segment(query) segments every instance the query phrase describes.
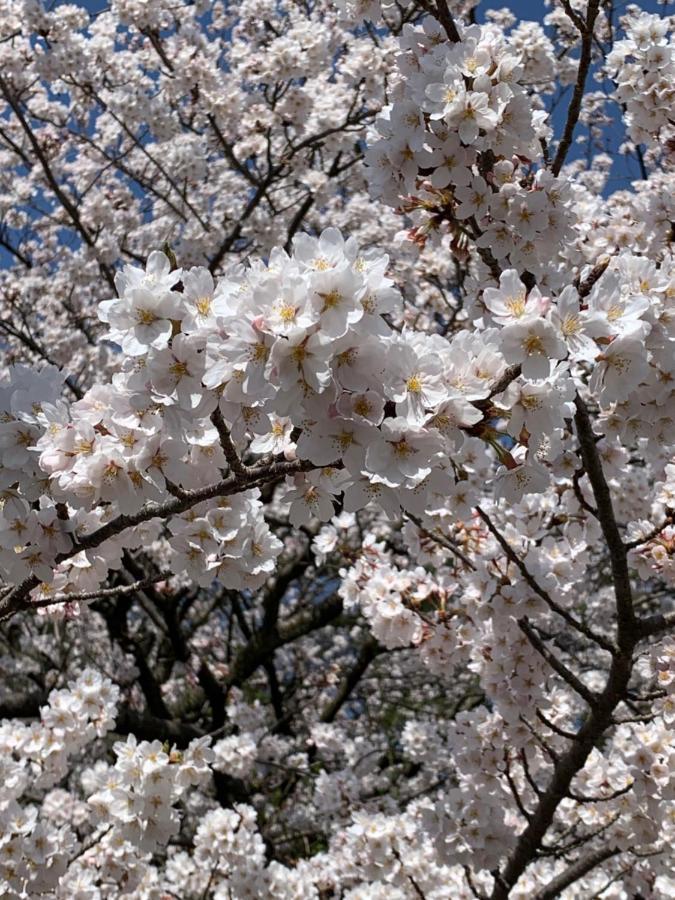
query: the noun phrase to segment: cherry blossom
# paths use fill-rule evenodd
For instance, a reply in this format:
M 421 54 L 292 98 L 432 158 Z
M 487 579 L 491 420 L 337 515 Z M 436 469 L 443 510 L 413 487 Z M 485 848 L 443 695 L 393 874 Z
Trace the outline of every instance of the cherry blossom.
M 120 0 L 95 13 L 80 5 L 0 0 L 0 180 L 0 671 L 0 885 L 7 898 L 371 898 L 670 897 L 675 893 L 673 787 L 675 700 L 675 463 L 673 23 L 666 10 L 582 0 L 544 6 L 535 21 L 453 0 L 175 2 Z

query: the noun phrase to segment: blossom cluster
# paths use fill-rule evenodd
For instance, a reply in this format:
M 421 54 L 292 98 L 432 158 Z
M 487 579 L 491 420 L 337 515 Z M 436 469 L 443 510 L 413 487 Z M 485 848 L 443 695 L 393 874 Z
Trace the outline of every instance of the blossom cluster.
M 469 238 L 501 264 L 552 282 L 550 264 L 564 244 L 572 242 L 574 218 L 571 207 L 574 197 L 570 184 L 543 169 L 528 175 L 524 163 L 539 158 L 541 140 L 550 137 L 545 113 L 534 106 L 522 82 L 531 76 L 521 61 L 520 47 L 510 45 L 499 28 L 474 25 L 463 29 L 462 39 L 448 48 L 440 23 L 427 18 L 421 27 L 406 26 L 401 37 L 400 76 L 390 103 L 377 118 L 367 154 L 373 195 L 423 219 L 410 233 L 416 242 L 424 242 L 429 235 L 449 235 L 455 252 L 462 252 Z
M 144 853 L 150 853 L 167 844 L 170 837 L 179 831 L 179 816 L 173 804 L 188 789 L 201 783 L 209 773 L 209 764 L 213 758 L 209 737 L 196 739 L 182 752 L 166 747 L 159 741 L 137 741 L 131 734 L 125 742 L 117 742 L 113 748 L 117 758 L 114 768 L 101 763 L 83 774 L 83 784 L 89 793 L 88 802 L 97 820 L 107 825 L 113 824 L 114 831 L 110 838 L 111 842 L 127 842 Z
M 675 653 L 671 636 L 675 552 L 673 175 L 669 167 L 672 21 L 629 9 L 615 34 L 611 8 L 582 0 L 552 8 L 543 27 L 496 9 L 469 25 L 471 3 L 346 2 L 118 0 L 94 18 L 75 6 L 0 0 L 3 198 L 0 242 L 14 262 L 3 270 L 0 330 L 9 363 L 0 376 L 0 620 L 3 784 L 0 794 L 0 894 L 85 900 L 173 897 L 385 900 L 609 896 L 674 897 Z M 613 193 L 613 160 L 598 147 L 613 103 L 622 106 L 642 180 Z M 548 110 L 572 94 L 562 141 Z M 584 90 L 593 73 L 616 81 L 616 92 Z M 589 151 L 575 155 L 568 132 Z
M 93 588 L 83 575 L 105 576 L 104 548 L 78 550 L 78 544 L 116 515 L 133 515 L 172 493 L 178 502 L 224 476 L 250 472 L 242 457 L 297 458 L 314 470 L 294 477 L 286 497 L 291 524 L 332 518 L 339 495 L 350 513 L 374 502 L 395 518 L 401 510 L 434 520 L 469 509 L 461 456 L 489 445 L 502 465 L 495 477 L 495 494 L 513 501 L 530 492 L 543 491 L 573 445 L 566 421 L 573 415 L 573 398 L 590 371 L 588 388 L 599 402 L 608 439 L 625 440 L 626 429 L 652 435 L 654 451 L 672 438 L 673 335 L 668 312 L 672 274 L 643 259 L 621 253 L 586 294 L 570 284 L 556 295 L 525 286 L 514 269 L 503 270 L 497 286 L 486 286 L 470 312 L 476 328 L 449 338 L 392 327 L 398 294 L 386 274 L 387 256 L 361 252 L 355 242 L 328 228 L 319 238 L 297 236 L 292 257 L 277 249 L 268 262 L 237 269 L 216 283 L 206 269 L 173 270 L 165 254 L 152 253 L 145 271 L 128 266 L 117 279 L 119 298 L 101 303 L 100 316 L 111 326 L 107 337 L 121 348 L 120 368 L 109 386 L 97 384 L 71 405 L 57 398 L 52 371 L 13 370 L 4 391 L 5 421 L 0 425 L 5 501 L 0 520 L 5 578 L 17 581 L 31 574 L 48 583 L 56 576 L 61 590 Z M 188 511 L 168 519 L 168 538 L 174 570 L 184 570 L 204 587 L 216 578 L 229 587 L 259 586 L 271 572 L 282 545 L 263 520 L 261 503 L 245 481 L 206 502 L 185 502 Z M 129 531 L 105 544 L 110 566 L 118 565 L 123 546 L 139 546 L 159 525 L 148 512 L 149 533 Z M 513 445 L 507 450 L 493 424 L 501 417 Z M 43 384 L 52 381 L 44 400 Z
M 625 120 L 631 140 L 638 144 L 665 143 L 673 138 L 672 108 L 673 104 L 673 78 L 675 74 L 675 48 L 670 31 L 668 19 L 655 14 L 635 10 L 632 15 L 627 16 L 625 24 L 626 38 L 616 42 L 606 60 L 606 70 L 616 85 L 616 98 L 623 105 Z
M 28 725 L 6 719 L 0 727 L 3 778 L 0 799 L 0 818 L 2 822 L 2 835 L 0 839 L 0 882 L 3 892 L 19 895 L 26 890 L 33 896 L 39 896 L 56 888 L 77 845 L 76 835 L 68 823 L 55 823 L 32 802 L 21 803 L 22 796 L 56 785 L 67 775 L 71 761 L 94 740 L 104 736 L 113 725 L 120 689 L 93 669 L 86 669 L 64 689 L 53 690 L 49 695 L 47 703 L 40 711 L 40 720 Z

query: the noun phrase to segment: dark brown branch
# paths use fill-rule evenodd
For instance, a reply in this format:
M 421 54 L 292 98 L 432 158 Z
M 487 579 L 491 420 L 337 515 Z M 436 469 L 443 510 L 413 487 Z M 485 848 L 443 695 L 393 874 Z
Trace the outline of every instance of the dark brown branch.
M 114 732 L 123 735 L 132 734 L 141 740 L 155 740 L 168 741 L 182 747 L 186 746 L 190 741 L 203 735 L 202 730 L 195 726 L 177 719 L 166 719 L 124 708 L 117 715 Z
M 468 886 L 473 896 L 479 900 L 487 900 L 487 896 L 478 890 L 474 883 L 472 873 L 470 867 L 466 863 L 463 867 L 464 872 Z
M 634 786 L 632 781 L 625 786 L 612 792 L 611 794 L 604 796 L 594 796 L 579 794 L 573 791 L 569 791 L 569 797 L 579 803 L 592 803 L 607 802 L 615 799 L 631 790 Z
M 519 626 L 528 638 L 532 645 L 551 667 L 589 706 L 594 707 L 598 701 L 596 695 L 585 686 L 570 669 L 549 650 L 533 629 L 526 617 L 518 621 Z
M 9 335 L 17 339 L 41 359 L 50 364 L 58 367 L 46 351 L 28 334 L 18 329 L 5 320 L 0 320 L 0 329 Z M 85 394 L 70 375 L 65 378 L 65 383 L 71 392 L 77 399 L 81 399 Z
M 510 771 L 510 764 L 508 754 L 508 750 L 505 750 L 505 766 L 504 773 L 508 784 L 517 807 L 522 816 L 527 822 L 531 822 L 532 817 L 530 812 L 527 811 L 520 796 Z
M 15 114 L 41 166 L 49 186 L 63 208 L 68 214 L 76 229 L 87 246 L 95 251 L 95 241 L 84 224 L 77 208 L 58 183 L 52 171 L 46 156 L 23 112 L 20 103 L 3 77 L 0 75 L 0 90 Z M 114 277 L 112 269 L 106 264 L 99 261 L 101 271 L 112 288 L 114 288 Z
M 578 293 L 582 299 L 589 295 L 594 286 L 607 269 L 611 258 L 609 256 L 600 260 L 591 270 L 583 282 L 576 278 L 574 283 Z
M 585 20 L 583 23 L 573 20 L 582 33 L 582 43 L 576 82 L 571 100 L 563 133 L 551 170 L 554 175 L 558 176 L 565 161 L 573 140 L 574 132 L 579 118 L 585 87 L 586 80 L 591 62 L 593 37 L 595 24 L 599 9 L 600 0 L 588 0 Z M 566 9 L 571 8 L 569 3 L 565 2 Z
M 640 621 L 638 625 L 641 637 L 653 636 L 675 628 L 675 611 L 667 614 L 656 614 Z
M 633 667 L 633 652 L 637 636 L 629 634 L 620 644 L 616 653 L 613 657 L 605 686 L 567 751 L 559 756 L 553 754 L 554 770 L 548 785 L 532 814 L 532 821 L 519 836 L 516 845 L 493 888 L 491 900 L 507 900 L 511 890 L 527 867 L 536 859 L 544 838 L 554 819 L 559 804 L 569 793 L 570 785 L 575 775 L 582 770 L 590 754 L 597 742 L 612 723 L 614 709 L 625 698 Z
M 655 538 L 667 527 L 672 524 L 674 518 L 670 515 L 667 515 L 663 522 L 653 528 L 649 533 L 644 536 L 624 544 L 625 548 L 628 551 L 636 548 L 651 541 Z
M 46 704 L 48 695 L 47 691 L 36 691 L 20 693 L 16 690 L 7 694 L 0 702 L 0 719 L 32 719 L 38 717 L 40 713 L 40 708 Z
M 618 642 L 620 647 L 634 644 L 637 633 L 628 568 L 626 548 L 623 544 L 615 516 L 610 492 L 601 463 L 590 418 L 585 404 L 578 394 L 575 399 L 575 422 L 582 460 L 593 491 L 600 525 L 609 551 L 613 585 L 615 594 L 618 629 Z
M 282 479 L 286 475 L 310 470 L 317 467 L 306 460 L 272 462 L 268 465 L 249 467 L 244 476 L 231 476 L 207 487 L 183 492 L 184 496 L 159 503 L 150 503 L 134 514 L 121 514 L 89 534 L 80 537 L 71 550 L 58 555 L 55 560 L 57 564 L 70 558 L 82 550 L 92 549 L 129 528 L 155 518 L 164 518 L 184 512 L 205 500 L 232 495 Z M 31 575 L 0 600 L 0 621 L 4 621 L 26 605 L 26 599 L 31 591 L 39 584 L 39 579 Z
M 438 529 L 431 531 L 425 527 L 419 517 L 407 511 L 406 515 L 417 527 L 423 534 L 448 550 L 471 570 L 475 571 L 475 566 L 472 562 L 459 548 L 454 541 L 447 536 L 440 533 Z
M 400 865 L 402 870 L 410 882 L 417 897 L 421 900 L 426 900 L 425 895 L 411 874 L 406 872 L 401 856 L 398 850 L 395 847 L 392 852 L 394 857 L 396 858 Z
M 82 602 L 107 598 L 116 598 L 135 593 L 160 581 L 164 581 L 172 576 L 168 574 L 161 574 L 156 576 L 138 581 L 133 584 L 101 589 L 89 592 L 67 594 L 58 594 L 53 597 L 36 600 L 30 603 L 30 608 L 42 608 L 61 603 Z
M 491 387 L 488 399 L 490 399 L 504 391 L 514 380 L 520 376 L 521 372 L 521 365 L 515 365 L 507 368 L 504 373 Z
M 274 627 L 277 622 L 282 599 L 293 582 L 300 578 L 310 563 L 309 554 L 304 554 L 276 572 L 273 585 L 266 590 L 263 599 L 263 619 L 262 630 L 268 630 Z
M 618 854 L 620 849 L 609 844 L 590 852 L 573 863 L 557 876 L 541 891 L 535 895 L 535 900 L 552 900 L 560 895 L 560 893 L 603 862 Z
M 273 178 L 268 174 L 264 181 L 259 184 L 255 192 L 238 218 L 234 227 L 231 231 L 224 239 L 209 262 L 208 268 L 211 273 L 216 272 L 228 251 L 232 248 L 240 236 L 243 224 L 253 213 L 263 199 L 267 190 L 271 185 Z
M 541 798 L 542 794 L 541 789 L 532 776 L 529 765 L 525 748 L 522 748 L 518 755 L 520 761 L 527 781 L 537 798 Z
M 298 612 L 287 619 L 280 621 L 271 629 L 254 633 L 232 662 L 225 684 L 225 691 L 240 685 L 272 656 L 275 650 L 311 632 L 328 624 L 340 615 L 343 607 L 341 599 L 336 593 L 320 604 Z
M 565 843 L 564 840 L 570 833 L 578 831 L 573 826 L 562 835 L 560 839 L 549 845 L 542 844 L 540 852 L 542 856 L 554 856 L 558 858 L 563 858 L 572 851 L 577 849 L 585 844 L 589 844 L 594 839 L 605 833 L 621 817 L 621 812 L 617 811 L 605 822 L 594 830 L 576 834 L 573 838 Z
M 597 633 L 580 621 L 551 598 L 548 592 L 541 587 L 531 574 L 523 562 L 494 525 L 489 517 L 480 507 L 476 506 L 476 510 L 500 545 L 509 560 L 516 565 L 527 584 L 549 607 L 553 611 L 566 621 L 573 628 L 594 642 L 600 647 L 608 652 L 615 652 L 612 644 L 605 638 Z
M 447 4 L 446 0 L 435 0 L 434 4 L 431 0 L 418 0 L 420 6 L 428 13 L 438 20 L 443 27 L 449 40 L 453 43 L 458 43 L 461 39 L 455 23 Z
M 536 715 L 545 726 L 559 736 L 567 740 L 577 740 L 577 734 L 563 729 L 550 720 L 538 707 L 536 710 Z
M 30 269 L 33 267 L 33 263 L 29 257 L 23 253 L 16 247 L 0 232 L 0 244 L 27 268 Z
M 355 663 L 342 680 L 335 695 L 322 712 L 320 718 L 322 722 L 328 723 L 332 722 L 363 676 L 371 663 L 378 655 L 384 652 L 384 648 L 380 646 L 375 638 L 369 636 L 361 646 Z
M 596 509 L 589 504 L 585 498 L 581 487 L 580 480 L 585 473 L 582 467 L 575 470 L 572 476 L 572 485 L 575 496 L 581 508 L 591 514 L 594 518 L 598 517 Z
M 224 420 L 218 405 L 211 416 L 211 420 L 217 431 L 219 436 L 221 447 L 228 463 L 230 469 L 233 474 L 239 477 L 245 477 L 248 472 L 248 468 L 241 460 L 232 439 L 228 428 Z
M 449 10 L 446 0 L 436 0 L 437 15 L 447 34 L 450 41 L 457 44 L 461 39 L 453 18 Z
M 315 195 L 310 192 L 305 197 L 293 216 L 288 226 L 285 247 L 286 252 L 290 253 L 292 248 L 292 241 L 294 236 L 300 227 L 305 217 L 311 208 L 315 201 Z

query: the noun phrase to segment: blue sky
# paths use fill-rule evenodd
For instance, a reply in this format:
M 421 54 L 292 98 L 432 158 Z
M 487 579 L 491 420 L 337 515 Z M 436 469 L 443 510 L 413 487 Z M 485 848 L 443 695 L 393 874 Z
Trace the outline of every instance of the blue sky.
M 613 156 L 614 162 L 606 190 L 607 194 L 619 189 L 629 188 L 631 181 L 640 177 L 637 161 L 633 158 L 619 155 L 617 151 L 623 137 L 617 111 L 617 118 L 615 123 L 607 129 L 605 150 Z M 518 19 L 541 21 L 551 7 L 540 0 L 514 0 L 503 2 L 480 2 L 477 11 L 477 21 L 482 21 L 488 9 L 510 8 Z M 645 11 L 675 14 L 675 2 L 663 2 L 663 0 L 644 0 L 640 5 Z M 564 125 L 570 89 L 553 114 L 553 125 L 556 136 L 560 135 Z M 99 12 L 108 6 L 107 0 L 74 0 L 77 4 L 92 12 Z M 585 153 L 585 144 L 574 144 L 568 157 L 568 161 Z M 7 266 L 14 260 L 4 248 L 0 247 L 0 267 Z M 615 5 L 617 15 L 621 14 L 628 4 L 628 0 L 616 0 Z M 598 90 L 598 83 L 589 79 L 589 89 Z M 52 0 L 51 6 L 59 5 L 60 0 Z M 577 135 L 584 132 L 580 125 L 577 130 Z
M 618 108 L 614 125 L 609 127 L 605 133 L 605 151 L 613 157 L 613 165 L 608 181 L 605 193 L 610 193 L 630 187 L 631 182 L 641 177 L 637 160 L 633 157 L 618 154 L 618 149 L 625 137 L 619 116 Z M 519 20 L 542 21 L 555 5 L 561 5 L 559 0 L 552 0 L 548 3 L 538 0 L 507 0 L 503 2 L 481 2 L 477 11 L 477 20 L 482 21 L 486 10 L 508 8 Z M 634 4 L 628 0 L 614 0 L 615 22 L 623 14 L 628 6 L 638 6 L 646 12 L 664 14 L 675 14 L 675 3 L 670 0 L 638 0 Z M 562 133 L 569 101 L 566 97 L 553 113 L 552 122 L 556 138 Z M 575 143 L 571 148 L 567 158 L 571 161 L 585 154 L 586 145 Z M 593 68 L 587 79 L 587 90 L 599 90 L 601 85 L 592 78 Z M 575 136 L 583 133 L 583 128 L 578 124 Z
M 607 192 L 629 187 L 631 181 L 640 177 L 637 161 L 633 158 L 619 155 L 617 150 L 623 138 L 617 109 L 617 119 L 615 124 L 606 131 L 606 152 L 613 156 L 614 163 L 607 186 Z M 547 12 L 561 0 L 552 0 L 548 4 L 541 0 L 493 0 L 489 3 L 484 0 L 477 6 L 477 20 L 482 21 L 487 10 L 492 9 L 509 8 L 518 19 L 542 21 Z M 667 0 L 645 0 L 636 4 L 646 11 L 675 14 L 675 2 Z M 564 125 L 567 103 L 565 98 L 555 111 L 553 117 L 553 125 L 556 135 L 560 134 Z M 99 11 L 107 7 L 107 0 L 74 0 L 77 4 L 93 12 Z M 585 144 L 574 144 L 568 156 L 569 161 L 585 153 Z M 630 0 L 615 0 L 614 6 L 616 17 L 620 16 L 630 4 Z M 589 78 L 588 89 L 597 90 L 599 85 Z M 579 126 L 577 135 L 583 130 Z

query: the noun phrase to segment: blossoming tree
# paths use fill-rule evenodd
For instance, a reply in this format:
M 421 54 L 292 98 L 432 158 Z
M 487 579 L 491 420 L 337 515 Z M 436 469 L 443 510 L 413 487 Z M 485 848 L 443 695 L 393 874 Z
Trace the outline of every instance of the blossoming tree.
M 240 0 L 114 0 L 101 12 L 31 0 L 0 0 L 0 352 L 0 772 L 0 894 L 8 898 L 452 900 L 467 898 L 667 898 L 675 896 L 675 382 L 675 46 L 666 9 L 616 8 L 612 0 L 550 0 L 542 24 L 479 8 L 473 0 Z M 612 146 L 632 174 L 614 191 Z

